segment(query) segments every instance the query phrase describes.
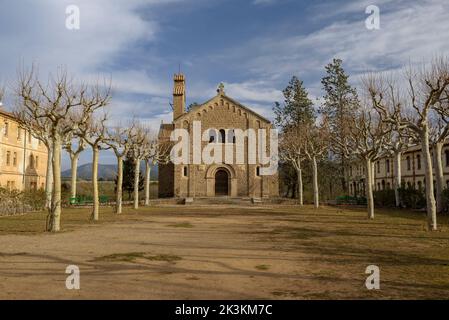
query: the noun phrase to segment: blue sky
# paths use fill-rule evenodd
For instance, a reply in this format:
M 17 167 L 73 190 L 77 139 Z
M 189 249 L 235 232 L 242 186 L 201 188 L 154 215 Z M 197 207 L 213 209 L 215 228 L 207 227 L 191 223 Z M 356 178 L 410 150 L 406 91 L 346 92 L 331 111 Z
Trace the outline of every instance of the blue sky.
M 228 94 L 267 117 L 272 118 L 271 108 L 274 102 L 282 99 L 282 91 L 293 74 L 303 79 L 313 99 L 322 95 L 320 82 L 325 66 L 334 57 L 341 57 L 353 83 L 365 72 L 395 70 L 410 62 L 417 63 L 430 60 L 435 54 L 449 54 L 449 0 L 312 1 L 288 0 L 54 0 L 0 0 L 0 81 L 8 85 L 13 82 L 18 64 L 22 61 L 26 64 L 38 63 L 42 74 L 52 71 L 59 65 L 65 65 L 78 79 L 91 79 L 99 74 L 113 77 L 114 98 L 108 110 L 113 119 L 123 119 L 137 116 L 150 123 L 157 129 L 161 120 L 170 121 L 169 102 L 171 98 L 172 76 L 180 65 L 187 78 L 187 102 L 202 102 L 213 96 L 218 83 L 224 82 Z M 75 3 L 80 9 L 80 30 L 65 29 L 65 7 Z M 380 30 L 365 29 L 365 7 L 376 4 L 380 9 Z M 115 163 L 112 153 L 106 152 L 101 155 L 101 163 Z M 11 108 L 14 98 L 10 95 L 5 98 L 6 107 Z M 90 162 L 90 152 L 82 154 L 81 163 Z

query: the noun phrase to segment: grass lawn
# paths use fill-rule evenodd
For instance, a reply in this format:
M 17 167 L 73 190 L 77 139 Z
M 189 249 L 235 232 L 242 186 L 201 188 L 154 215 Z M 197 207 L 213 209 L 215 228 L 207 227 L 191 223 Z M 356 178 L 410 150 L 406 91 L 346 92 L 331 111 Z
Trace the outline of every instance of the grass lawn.
M 278 206 L 244 207 L 230 206 L 198 207 L 192 206 L 159 206 L 134 210 L 124 207 L 124 214 L 116 217 L 111 208 L 102 208 L 99 223 L 89 222 L 90 209 L 64 209 L 62 217 L 63 232 L 56 234 L 44 233 L 45 213 L 0 218 L 0 270 L 2 287 L 0 298 L 85 298 L 190 299 L 214 298 L 223 299 L 332 299 L 353 298 L 357 299 L 384 298 L 402 299 L 421 298 L 449 298 L 449 220 L 447 216 L 439 216 L 439 232 L 427 232 L 425 213 L 396 210 L 377 210 L 375 220 L 369 222 L 363 209 L 325 207 L 315 211 L 312 207 Z M 82 290 L 76 293 L 63 288 L 65 266 L 69 264 L 81 265 L 83 278 Z M 378 265 L 381 271 L 381 289 L 370 291 L 365 288 L 365 268 L 370 265 Z M 115 279 L 112 283 L 105 279 Z M 38 289 L 28 290 L 32 286 Z

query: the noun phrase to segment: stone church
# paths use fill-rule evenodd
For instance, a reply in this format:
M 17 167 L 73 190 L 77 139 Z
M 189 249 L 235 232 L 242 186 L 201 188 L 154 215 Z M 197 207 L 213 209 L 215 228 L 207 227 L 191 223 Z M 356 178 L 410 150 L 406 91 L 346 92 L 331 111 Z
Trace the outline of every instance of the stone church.
M 186 164 L 175 164 L 171 163 L 159 165 L 159 197 L 164 198 L 170 197 L 183 198 L 218 197 L 255 198 L 277 197 L 279 193 L 279 187 L 277 169 L 275 174 L 269 175 L 260 175 L 261 167 L 258 157 L 255 162 L 248 161 L 248 137 L 240 145 L 244 151 L 244 162 L 225 161 L 209 164 L 194 164 L 190 162 Z M 162 123 L 160 128 L 159 137 L 160 142 L 170 143 L 170 136 L 174 129 L 185 128 L 191 138 L 193 129 L 193 123 L 200 121 L 202 130 L 206 131 L 209 128 L 217 128 L 211 133 L 210 140 L 200 142 L 201 150 L 212 142 L 223 144 L 223 150 L 227 146 L 236 149 L 234 130 L 239 129 L 245 131 L 249 129 L 264 129 L 268 131 L 273 127 L 270 121 L 226 95 L 223 83 L 219 86 L 216 96 L 201 105 L 193 105 L 187 112 L 186 107 L 186 96 L 185 75 L 175 73 L 174 78 L 173 103 L 173 123 Z M 189 139 L 189 156 L 192 157 L 192 148 L 193 139 Z

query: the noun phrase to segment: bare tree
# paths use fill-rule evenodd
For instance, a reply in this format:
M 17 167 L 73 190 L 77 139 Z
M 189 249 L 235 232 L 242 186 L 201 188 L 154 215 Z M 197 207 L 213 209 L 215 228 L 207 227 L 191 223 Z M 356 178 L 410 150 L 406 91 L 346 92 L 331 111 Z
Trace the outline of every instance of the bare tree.
M 145 175 L 144 184 L 145 202 L 145 206 L 149 206 L 150 202 L 150 185 L 151 171 L 151 167 L 159 163 L 168 163 L 170 159 L 170 152 L 171 144 L 159 141 L 157 135 L 150 133 L 148 137 L 148 147 L 143 158 L 145 162 Z
M 333 141 L 338 144 L 346 157 L 356 156 L 360 160 L 364 162 L 365 166 L 365 190 L 368 208 L 368 219 L 374 219 L 373 174 L 372 163 L 378 159 L 386 149 L 388 144 L 387 139 L 389 138 L 390 130 L 386 124 L 381 121 L 380 117 L 367 109 L 360 109 L 354 116 L 350 128 L 350 134 L 343 139 L 333 137 Z
M 85 150 L 85 140 L 80 137 L 72 137 L 71 133 L 67 138 L 67 142 L 65 143 L 64 148 L 69 155 L 71 160 L 71 198 L 75 198 L 77 195 L 77 178 L 78 162 L 80 154 Z M 74 143 L 76 141 L 76 148 L 75 150 Z
M 297 174 L 298 194 L 298 203 L 301 207 L 303 204 L 303 191 L 302 168 L 302 162 L 305 160 L 306 156 L 303 149 L 304 144 L 302 140 L 304 136 L 302 133 L 301 128 L 292 128 L 282 133 L 280 143 L 280 159 L 291 164 L 295 170 Z
M 393 105 L 391 97 L 385 97 L 388 93 L 385 89 L 385 80 L 381 78 L 370 77 L 368 84 L 368 88 L 374 105 L 384 121 L 397 125 L 400 129 L 405 128 L 409 128 L 420 142 L 424 160 L 426 186 L 427 216 L 428 226 L 430 230 L 437 230 L 436 202 L 434 195 L 432 162 L 430 148 L 430 125 L 429 121 L 432 108 L 442 100 L 443 94 L 449 85 L 449 69 L 447 59 L 439 58 L 433 60 L 430 67 L 424 67 L 420 70 L 409 68 L 405 77 L 408 88 L 408 94 L 404 100 Z M 387 87 L 394 88 L 398 86 L 392 81 L 387 81 Z M 405 111 L 404 105 L 408 105 L 411 109 Z
M 435 112 L 433 115 L 436 117 L 431 117 L 430 122 L 430 144 L 432 145 L 435 171 L 436 189 L 436 209 L 438 213 L 442 212 L 444 208 L 442 193 L 445 187 L 444 174 L 442 160 L 442 150 L 449 135 L 449 110 L 447 100 L 436 103 L 434 107 Z
M 137 124 L 135 128 L 135 133 L 132 138 L 132 145 L 129 152 L 127 156 L 134 162 L 135 169 L 134 172 L 134 202 L 133 206 L 135 210 L 139 208 L 139 191 L 140 169 L 140 164 L 147 152 L 149 148 L 149 138 L 148 140 L 149 130 L 142 124 Z
M 93 209 L 91 219 L 98 222 L 99 216 L 99 199 L 98 176 L 98 163 L 100 150 L 105 150 L 109 148 L 104 144 L 107 139 L 105 122 L 107 121 L 107 115 L 105 114 L 100 118 L 95 118 L 93 113 L 86 109 L 87 114 L 83 113 L 82 119 L 78 123 L 78 129 L 75 133 L 88 144 L 89 144 L 92 149 L 92 176 L 93 198 Z
M 325 153 L 329 148 L 328 137 L 328 132 L 325 125 L 324 126 L 312 124 L 307 130 L 303 130 L 303 138 L 299 140 L 299 142 L 303 141 L 304 147 L 303 145 L 304 154 L 306 155 L 312 166 L 312 179 L 313 189 L 314 207 L 319 209 L 319 197 L 318 174 L 318 166 L 317 161 L 322 158 Z
M 108 137 L 105 142 L 107 144 L 111 147 L 115 154 L 117 159 L 117 172 L 116 195 L 116 205 L 115 209 L 116 214 L 122 214 L 123 174 L 123 163 L 124 159 L 128 154 L 132 148 L 133 142 L 135 139 L 135 120 L 128 125 L 129 126 L 124 127 L 117 125 L 111 129 L 108 130 L 107 137 Z
M 63 139 L 74 129 L 69 124 L 67 120 L 73 110 L 81 105 L 84 98 L 86 88 L 83 86 L 75 86 L 72 81 L 68 76 L 66 70 L 60 69 L 55 77 L 49 76 L 47 83 L 43 83 L 39 78 L 36 68 L 33 65 L 29 70 L 23 69 L 18 72 L 18 82 L 16 88 L 16 92 L 18 99 L 15 112 L 21 123 L 31 120 L 32 127 L 37 131 L 42 131 L 47 130 L 51 139 L 52 154 L 53 184 L 51 204 L 47 221 L 47 231 L 56 232 L 60 230 L 61 202 L 61 150 Z M 40 121 L 43 119 L 47 121 Z
M 394 165 L 393 169 L 395 180 L 394 179 L 395 202 L 397 208 L 401 206 L 400 192 L 399 191 L 401 187 L 402 183 L 402 170 L 401 165 L 402 155 L 409 147 L 413 145 L 412 140 L 407 133 L 403 129 L 392 131 L 389 148 L 391 153 L 393 154 L 394 161 Z

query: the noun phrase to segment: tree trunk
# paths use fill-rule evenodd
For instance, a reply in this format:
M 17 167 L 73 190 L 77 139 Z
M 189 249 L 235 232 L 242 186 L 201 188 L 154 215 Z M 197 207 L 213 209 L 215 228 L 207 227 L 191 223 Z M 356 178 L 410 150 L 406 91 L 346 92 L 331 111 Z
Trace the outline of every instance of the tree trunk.
M 53 181 L 53 186 L 51 203 L 51 207 L 49 215 L 47 219 L 47 231 L 54 232 L 60 231 L 61 202 L 61 137 L 56 134 L 53 137 L 53 155 L 52 159 Z
M 117 176 L 116 197 L 116 214 L 121 214 L 122 212 L 122 197 L 123 193 L 122 189 L 123 183 L 123 157 L 119 156 L 118 158 L 117 156 L 118 166 Z
M 51 145 L 50 144 L 47 148 L 48 155 L 47 160 L 46 181 L 45 189 L 46 197 L 46 203 L 45 207 L 48 209 L 52 208 L 51 207 L 51 203 L 53 186 L 53 150 Z
M 98 221 L 99 219 L 99 200 L 98 179 L 98 163 L 99 151 L 98 147 L 92 147 L 93 151 L 92 173 L 92 177 L 93 197 L 93 211 L 91 217 L 92 221 Z
M 148 161 L 145 161 L 145 206 L 149 206 L 150 204 L 150 179 L 151 167 Z
M 303 206 L 303 189 L 302 174 L 302 170 L 300 166 L 301 165 L 300 163 L 297 170 L 297 174 L 298 194 L 297 193 L 298 200 L 298 204 L 301 206 Z
M 70 155 L 71 161 L 71 198 L 75 198 L 77 194 L 77 170 L 78 164 L 79 154 L 72 154 Z
M 140 159 L 136 159 L 138 160 L 135 160 L 135 166 L 134 185 L 134 209 L 138 209 L 139 205 L 139 190 L 140 166 Z
M 318 177 L 318 173 L 316 157 L 314 155 L 312 158 L 312 168 L 313 190 L 314 202 L 314 206 L 315 208 L 319 208 L 319 194 Z
M 443 142 L 439 142 L 435 144 L 434 149 L 434 161 L 435 167 L 436 189 L 436 207 L 437 213 L 441 213 L 443 211 L 444 207 L 442 196 L 442 193 L 444 189 L 444 176 L 442 160 L 442 149 L 444 144 Z
M 429 133 L 428 128 L 425 128 L 421 135 L 421 144 L 424 161 L 425 171 L 426 187 L 425 189 L 426 193 L 427 213 L 427 217 L 428 225 L 429 229 L 433 231 L 437 230 L 436 204 L 435 202 L 433 182 L 433 176 L 432 161 L 430 152 L 429 147 Z
M 395 179 L 394 181 L 395 201 L 396 207 L 400 207 L 401 203 L 400 198 L 399 189 L 401 186 L 402 175 L 401 174 L 401 162 L 402 152 L 398 151 L 396 151 L 394 155 L 394 175 Z
M 370 219 L 374 219 L 374 199 L 373 194 L 372 179 L 373 181 L 372 172 L 371 159 L 366 159 L 366 169 L 365 188 L 365 192 L 367 200 L 368 218 Z

